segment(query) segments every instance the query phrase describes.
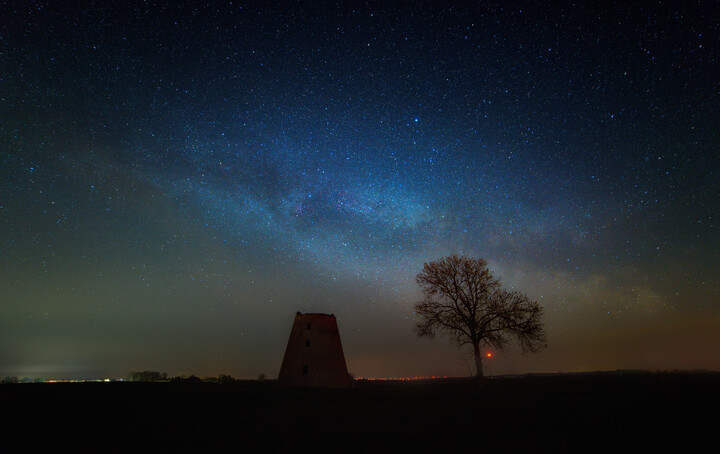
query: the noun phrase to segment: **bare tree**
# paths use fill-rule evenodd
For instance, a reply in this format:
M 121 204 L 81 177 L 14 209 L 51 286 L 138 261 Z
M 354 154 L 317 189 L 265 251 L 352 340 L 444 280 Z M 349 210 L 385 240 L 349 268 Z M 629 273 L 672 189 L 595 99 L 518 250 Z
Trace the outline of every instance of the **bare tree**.
M 535 352 L 546 346 L 546 337 L 542 321 L 542 309 L 536 301 L 531 301 L 523 293 L 506 291 L 501 288 L 499 281 L 493 278 L 485 260 L 453 255 L 425 264 L 416 279 L 425 297 L 423 301 L 416 303 L 415 310 L 419 319 L 416 325 L 417 334 L 422 337 L 434 338 L 436 332 L 442 332 L 450 336 L 457 346 L 472 345 L 478 379 L 483 377 L 481 347 L 489 345 L 501 351 L 512 338 L 516 339 L 524 352 Z

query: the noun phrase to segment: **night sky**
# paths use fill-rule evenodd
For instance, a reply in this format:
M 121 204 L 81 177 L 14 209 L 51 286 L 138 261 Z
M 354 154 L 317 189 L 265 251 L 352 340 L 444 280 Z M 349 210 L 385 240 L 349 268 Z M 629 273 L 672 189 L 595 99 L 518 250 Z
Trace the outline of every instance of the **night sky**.
M 505 287 L 520 290 L 544 306 L 549 348 L 525 357 L 517 348 L 498 353 L 485 365 L 488 374 L 626 369 L 720 369 L 720 9 L 715 2 L 676 2 L 650 7 L 605 1 L 601 7 L 508 2 L 371 3 L 337 6 L 295 1 L 271 8 L 269 2 L 154 6 L 138 3 L 0 1 L 0 376 L 59 378 L 121 377 L 133 370 L 157 370 L 173 375 L 277 376 L 296 311 L 336 314 L 350 373 L 363 377 L 470 374 L 473 361 L 445 338 L 421 339 L 414 332 L 413 304 L 422 297 L 414 279 L 424 263 L 454 253 L 485 258 Z

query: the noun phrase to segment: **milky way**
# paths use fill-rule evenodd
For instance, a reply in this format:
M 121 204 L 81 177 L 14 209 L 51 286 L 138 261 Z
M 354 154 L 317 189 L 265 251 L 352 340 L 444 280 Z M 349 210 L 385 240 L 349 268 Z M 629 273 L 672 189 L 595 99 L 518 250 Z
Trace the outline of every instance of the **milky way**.
M 618 3 L 601 7 L 480 4 L 474 7 L 367 4 L 351 7 L 295 5 L 111 6 L 98 2 L 83 8 L 41 3 L 1 4 L 0 29 L 0 305 L 0 375 L 51 377 L 121 376 L 132 370 L 161 370 L 173 374 L 257 376 L 277 374 L 295 311 L 336 313 L 351 373 L 364 376 L 467 374 L 466 358 L 445 340 L 418 340 L 413 332 L 413 303 L 421 297 L 413 278 L 425 262 L 453 253 L 485 258 L 504 285 L 521 290 L 544 305 L 549 348 L 528 358 L 512 351 L 495 355 L 489 373 L 637 368 L 720 368 L 719 208 L 720 80 L 718 49 L 720 11 L 711 1 L 650 9 Z

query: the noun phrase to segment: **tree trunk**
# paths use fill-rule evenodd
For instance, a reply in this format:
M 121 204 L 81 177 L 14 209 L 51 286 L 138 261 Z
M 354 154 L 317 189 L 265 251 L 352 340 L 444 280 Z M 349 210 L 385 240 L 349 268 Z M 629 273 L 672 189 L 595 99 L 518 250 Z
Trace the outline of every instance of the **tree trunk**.
M 476 374 L 476 379 L 480 381 L 483 377 L 482 355 L 481 354 L 479 342 L 473 343 L 474 353 L 476 368 L 477 373 Z

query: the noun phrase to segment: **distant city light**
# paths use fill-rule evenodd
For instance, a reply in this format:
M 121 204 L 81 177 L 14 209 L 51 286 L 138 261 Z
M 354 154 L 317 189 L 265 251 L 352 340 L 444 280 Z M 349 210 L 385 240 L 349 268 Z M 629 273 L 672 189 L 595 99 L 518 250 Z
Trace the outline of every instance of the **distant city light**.
M 384 377 L 357 377 L 356 380 L 381 381 L 411 381 L 420 380 L 441 379 L 445 379 L 449 377 L 445 376 L 415 376 L 413 377 L 394 377 L 390 378 Z

